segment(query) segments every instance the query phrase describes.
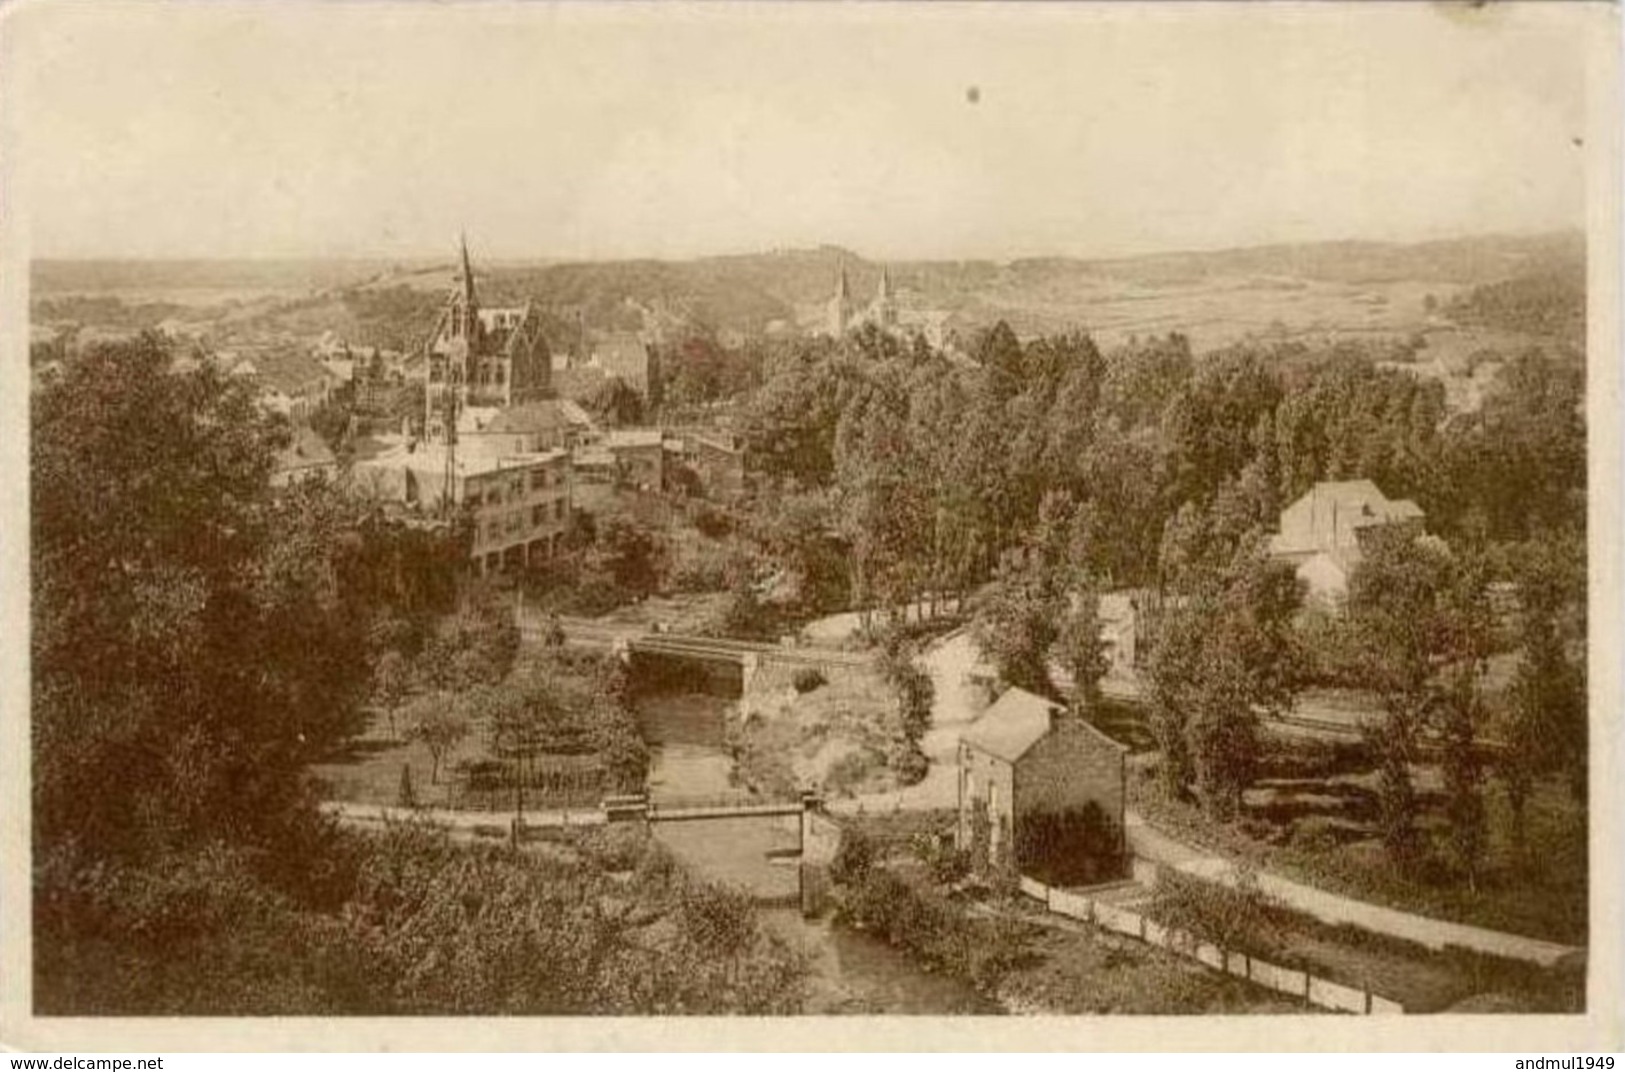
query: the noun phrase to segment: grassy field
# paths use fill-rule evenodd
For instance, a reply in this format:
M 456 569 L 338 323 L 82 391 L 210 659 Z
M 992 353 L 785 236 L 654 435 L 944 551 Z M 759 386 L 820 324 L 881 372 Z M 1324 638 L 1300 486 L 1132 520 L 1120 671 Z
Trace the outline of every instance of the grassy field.
M 420 804 L 434 807 L 449 806 L 450 778 L 446 770 L 460 759 L 473 759 L 484 753 L 483 736 L 473 733 L 450 755 L 443 758 L 441 775 L 437 783 L 431 782 L 432 758 L 427 747 L 420 742 L 405 740 L 403 736 L 392 736 L 383 712 L 374 712 L 365 731 L 328 760 L 311 768 L 311 773 L 323 783 L 328 799 L 359 803 L 394 806 L 399 804 L 403 767 L 410 767 L 413 790 Z M 404 724 L 396 728 L 404 735 Z

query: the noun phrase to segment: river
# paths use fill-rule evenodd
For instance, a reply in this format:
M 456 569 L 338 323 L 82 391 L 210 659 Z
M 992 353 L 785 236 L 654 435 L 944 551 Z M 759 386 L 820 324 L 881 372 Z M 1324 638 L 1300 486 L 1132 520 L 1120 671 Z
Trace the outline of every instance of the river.
M 814 1014 L 996 1014 L 1002 1011 L 995 1002 L 960 980 L 924 971 L 913 959 L 883 942 L 823 919 L 804 919 L 799 909 L 764 905 L 759 911 L 763 926 L 806 953 L 812 970 L 806 1012 Z M 730 782 L 732 762 L 724 746 L 728 699 L 697 693 L 645 693 L 637 699 L 639 724 L 651 751 L 649 786 L 654 801 L 746 795 Z M 796 893 L 798 882 L 795 860 L 788 855 L 799 844 L 798 821 L 795 817 L 755 818 L 656 824 L 656 835 L 688 868 L 713 880 L 748 890 L 761 900 L 782 902 Z

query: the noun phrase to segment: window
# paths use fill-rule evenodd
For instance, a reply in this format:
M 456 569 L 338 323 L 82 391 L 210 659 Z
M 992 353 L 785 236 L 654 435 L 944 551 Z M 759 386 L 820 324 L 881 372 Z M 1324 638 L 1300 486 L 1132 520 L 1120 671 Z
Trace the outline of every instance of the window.
M 545 504 L 538 504 L 532 508 L 532 527 L 539 527 L 545 522 L 547 517 Z
M 562 520 L 565 515 L 565 501 L 561 499 L 555 501 L 555 518 Z

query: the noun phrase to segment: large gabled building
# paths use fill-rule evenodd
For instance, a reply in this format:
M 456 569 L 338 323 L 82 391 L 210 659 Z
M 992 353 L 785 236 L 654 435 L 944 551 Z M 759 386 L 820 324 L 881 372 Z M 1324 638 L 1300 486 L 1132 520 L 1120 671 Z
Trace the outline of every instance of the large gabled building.
M 1425 514 L 1413 500 L 1389 500 L 1372 480 L 1359 480 L 1317 483 L 1280 513 L 1280 531 L 1271 538 L 1270 553 L 1275 560 L 1290 564 L 1306 586 L 1309 599 L 1333 608 L 1347 595 L 1349 581 L 1375 533 L 1399 531 L 1417 537 L 1424 532 Z
M 538 312 L 531 302 L 519 307 L 485 308 L 479 302 L 465 242 L 461 250 L 461 272 L 448 297 L 426 348 L 425 431 L 430 440 L 444 440 L 449 403 L 455 401 L 455 407 L 505 407 L 545 398 L 550 392 L 551 358 Z

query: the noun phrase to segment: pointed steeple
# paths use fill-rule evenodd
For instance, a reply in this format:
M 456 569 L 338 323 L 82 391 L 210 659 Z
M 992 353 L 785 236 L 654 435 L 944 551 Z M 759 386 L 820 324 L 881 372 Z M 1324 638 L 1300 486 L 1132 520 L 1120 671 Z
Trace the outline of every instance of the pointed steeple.
M 888 302 L 891 298 L 891 283 L 889 273 L 889 267 L 883 266 L 879 282 L 877 298 L 880 302 Z
M 460 232 L 460 242 L 462 269 L 462 282 L 464 299 L 469 309 L 473 309 L 476 304 L 473 279 L 465 232 Z
M 838 339 L 844 335 L 849 325 L 852 312 L 852 304 L 848 276 L 843 262 L 839 270 L 836 293 L 828 305 L 828 332 Z

